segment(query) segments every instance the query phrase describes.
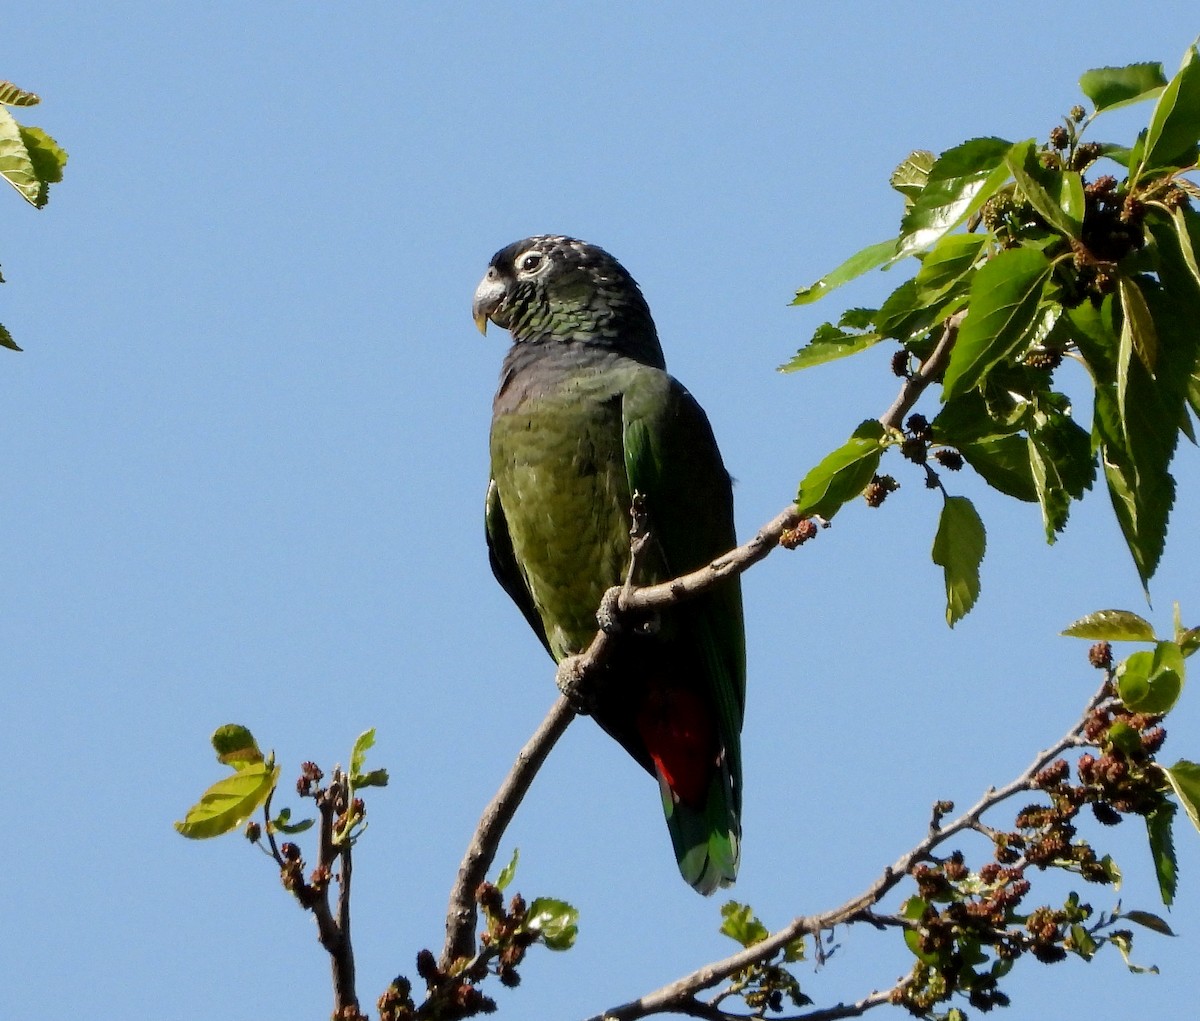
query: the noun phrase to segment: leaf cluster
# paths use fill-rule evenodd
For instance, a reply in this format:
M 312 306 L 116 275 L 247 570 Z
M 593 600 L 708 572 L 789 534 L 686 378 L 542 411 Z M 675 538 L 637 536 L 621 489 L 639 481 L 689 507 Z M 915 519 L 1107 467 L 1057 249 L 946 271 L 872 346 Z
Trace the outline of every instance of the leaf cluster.
M 898 236 L 865 249 L 795 296 L 794 304 L 806 305 L 866 271 L 914 257 L 920 266 L 875 309 L 855 308 L 821 327 L 783 370 L 796 371 L 866 350 L 887 339 L 900 344 L 892 370 L 923 387 L 939 383 L 940 408 L 930 423 L 866 422 L 801 480 L 797 501 L 801 513 L 828 519 L 876 479 L 882 455 L 893 446 L 924 468 L 926 484 L 942 491 L 945 500 L 932 558 L 945 570 L 948 621 L 953 624 L 972 608 L 979 591 L 979 568 L 985 546 L 983 524 L 967 498 L 946 493 L 939 470 L 968 466 L 1002 495 L 1039 504 L 1048 542 L 1067 525 L 1070 507 L 1102 477 L 1142 584 L 1147 585 L 1161 559 L 1175 488 L 1169 470 L 1180 435 L 1196 440 L 1192 416 L 1200 414 L 1200 265 L 1200 216 L 1190 207 L 1200 188 L 1187 175 L 1196 170 L 1200 139 L 1200 55 L 1193 46 L 1170 81 L 1157 63 L 1088 71 L 1079 82 L 1093 109 L 1075 106 L 1044 142 L 978 136 L 939 155 L 915 151 L 895 171 L 890 182 L 905 201 Z M 1148 124 L 1129 147 L 1084 138 L 1096 118 L 1113 108 L 1153 100 Z M 1090 392 L 1091 421 L 1080 419 L 1059 378 L 1064 364 L 1080 365 Z

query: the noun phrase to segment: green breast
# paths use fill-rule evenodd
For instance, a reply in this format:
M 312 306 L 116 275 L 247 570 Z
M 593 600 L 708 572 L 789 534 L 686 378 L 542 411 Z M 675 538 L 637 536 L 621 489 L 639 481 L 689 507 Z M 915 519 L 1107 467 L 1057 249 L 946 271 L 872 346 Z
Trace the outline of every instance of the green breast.
M 556 660 L 583 650 L 596 632 L 596 609 L 605 590 L 623 580 L 629 556 L 629 491 L 623 456 L 621 395 L 608 373 L 584 373 L 554 388 L 528 397 L 493 419 L 490 444 L 492 471 L 518 563 L 523 572 Z

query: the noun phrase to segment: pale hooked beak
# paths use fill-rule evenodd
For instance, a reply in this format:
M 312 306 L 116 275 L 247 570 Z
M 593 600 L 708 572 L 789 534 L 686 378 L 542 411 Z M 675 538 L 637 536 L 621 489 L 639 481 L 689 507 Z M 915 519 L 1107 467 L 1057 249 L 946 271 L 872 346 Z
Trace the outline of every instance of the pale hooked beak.
M 475 292 L 472 304 L 472 313 L 475 324 L 482 334 L 486 334 L 489 319 L 500 305 L 505 293 L 505 287 L 502 281 L 494 278 L 490 273 L 482 279 Z

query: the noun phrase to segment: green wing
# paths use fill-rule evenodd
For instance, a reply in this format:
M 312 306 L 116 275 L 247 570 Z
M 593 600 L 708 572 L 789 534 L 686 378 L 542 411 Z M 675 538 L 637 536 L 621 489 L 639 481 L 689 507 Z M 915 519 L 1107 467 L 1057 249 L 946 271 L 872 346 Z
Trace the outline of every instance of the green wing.
M 625 392 L 623 408 L 625 462 L 630 489 L 644 496 L 652 539 L 660 552 L 664 577 L 644 579 L 654 582 L 695 570 L 736 546 L 730 481 L 705 413 L 684 387 L 664 373 L 646 372 Z M 745 648 L 740 583 L 734 578 L 671 612 L 678 619 L 681 640 L 693 643 L 705 676 L 703 681 L 714 709 L 723 753 L 722 768 L 713 780 L 702 812 L 679 802 L 663 784 L 664 810 L 684 878 L 704 894 L 732 882 L 736 874 L 740 840 L 741 782 L 740 736 L 745 703 Z
M 485 525 L 490 564 L 494 575 L 502 587 L 518 607 L 546 649 L 553 656 L 546 634 L 545 627 L 535 605 L 524 576 L 514 552 L 506 518 L 500 502 L 496 481 L 491 480 L 487 491 L 485 514 Z

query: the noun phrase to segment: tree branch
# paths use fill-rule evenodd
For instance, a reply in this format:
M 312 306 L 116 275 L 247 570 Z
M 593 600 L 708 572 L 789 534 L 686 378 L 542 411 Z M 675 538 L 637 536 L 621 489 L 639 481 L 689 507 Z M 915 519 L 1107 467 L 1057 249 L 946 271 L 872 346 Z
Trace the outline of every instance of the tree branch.
M 879 420 L 886 428 L 901 429 L 904 419 L 927 387 L 941 376 L 946 367 L 961 324 L 968 311 L 964 309 L 947 318 L 944 325 L 942 335 L 930 355 L 913 375 L 907 378 L 894 402 Z
M 839 924 L 878 921 L 879 917 L 870 910 L 904 879 L 916 864 L 929 857 L 933 850 L 958 832 L 974 828 L 984 813 L 1015 794 L 1032 789 L 1036 775 L 1066 749 L 1086 743 L 1081 734 L 1092 712 L 1111 692 L 1108 676 L 1088 703 L 1080 719 L 1055 744 L 1040 752 L 1026 770 L 1004 787 L 989 789 L 978 802 L 951 822 L 932 826 L 927 836 L 890 866 L 863 892 L 834 909 L 813 916 L 801 916 L 763 940 L 724 959 L 713 962 L 653 992 L 592 1017 L 587 1021 L 635 1021 L 655 1014 L 672 1013 L 693 1014 L 698 992 L 711 988 L 747 968 L 766 963 L 797 938 L 816 935 Z M 903 979 L 885 993 L 874 993 L 853 1004 L 842 1004 L 798 1015 L 790 1021 L 820 1021 L 859 1016 L 872 1008 L 891 1001 L 891 996 L 905 986 Z

